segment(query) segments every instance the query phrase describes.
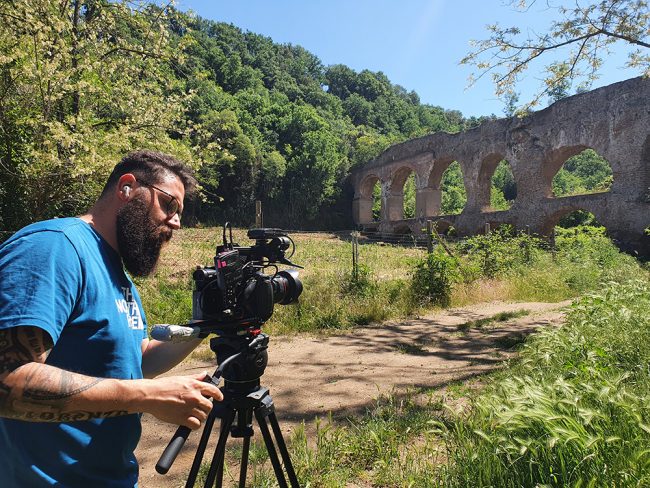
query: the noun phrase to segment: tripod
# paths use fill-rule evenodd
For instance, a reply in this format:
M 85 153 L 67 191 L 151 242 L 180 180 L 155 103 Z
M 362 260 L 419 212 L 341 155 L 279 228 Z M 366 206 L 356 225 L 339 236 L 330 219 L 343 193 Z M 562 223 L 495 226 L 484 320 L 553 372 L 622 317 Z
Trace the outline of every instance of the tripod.
M 292 488 L 300 488 L 276 415 L 273 401 L 268 389 L 260 385 L 260 379 L 267 364 L 268 356 L 267 351 L 269 339 L 267 335 L 262 333 L 256 335 L 249 333 L 244 336 L 227 337 L 217 337 L 210 340 L 210 347 L 217 356 L 218 367 L 213 376 L 208 377 L 204 380 L 217 384 L 227 366 L 228 374 L 221 389 L 224 396 L 223 401 L 215 404 L 206 420 L 201 437 L 186 484 L 186 488 L 194 487 L 216 418 L 220 418 L 220 433 L 204 487 L 222 487 L 226 444 L 229 436 L 243 439 L 239 481 L 239 488 L 245 488 L 251 437 L 254 433 L 252 423 L 254 416 L 259 426 L 278 484 L 282 488 L 288 487 L 282 467 L 283 465 Z M 163 475 L 167 472 L 190 433 L 190 429 L 180 426 L 158 461 L 155 469 Z M 272 437 L 267 420 L 271 427 Z

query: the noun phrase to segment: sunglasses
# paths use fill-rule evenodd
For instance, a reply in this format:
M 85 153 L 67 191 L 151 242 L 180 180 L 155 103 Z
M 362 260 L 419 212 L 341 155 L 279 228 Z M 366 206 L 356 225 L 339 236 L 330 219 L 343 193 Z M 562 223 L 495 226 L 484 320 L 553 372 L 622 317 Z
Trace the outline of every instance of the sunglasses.
M 172 217 L 177 213 L 180 220 L 181 214 L 180 205 L 179 201 L 172 195 L 166 191 L 159 188 L 151 184 L 139 183 L 143 186 L 149 187 L 162 193 L 170 198 L 166 205 L 165 211 L 168 218 Z

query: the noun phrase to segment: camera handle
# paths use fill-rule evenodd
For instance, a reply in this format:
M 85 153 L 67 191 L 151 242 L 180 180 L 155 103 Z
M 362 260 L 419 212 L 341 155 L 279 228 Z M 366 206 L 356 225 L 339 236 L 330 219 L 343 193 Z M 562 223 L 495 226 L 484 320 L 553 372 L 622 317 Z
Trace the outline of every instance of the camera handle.
M 155 467 L 156 471 L 160 474 L 166 474 L 175 460 L 192 430 L 185 426 L 179 426 L 165 449 L 161 455 L 158 462 Z M 216 386 L 218 386 L 224 370 L 227 365 L 233 360 L 242 355 L 244 350 L 231 356 L 221 363 L 213 375 L 206 375 L 203 381 L 214 384 Z

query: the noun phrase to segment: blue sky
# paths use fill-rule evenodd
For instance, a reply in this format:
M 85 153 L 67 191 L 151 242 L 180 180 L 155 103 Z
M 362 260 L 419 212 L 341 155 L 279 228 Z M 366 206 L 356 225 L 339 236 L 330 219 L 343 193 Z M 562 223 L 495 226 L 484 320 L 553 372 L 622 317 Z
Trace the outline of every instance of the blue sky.
M 229 0 L 177 0 L 177 8 L 183 11 L 192 10 L 202 17 L 233 24 L 243 29 L 270 37 L 276 42 L 300 45 L 319 57 L 324 65 L 344 64 L 358 71 L 365 69 L 384 72 L 391 81 L 419 94 L 422 102 L 458 110 L 466 116 L 495 114 L 503 117 L 504 103 L 495 97 L 493 85 L 487 77 L 471 88 L 467 88 L 471 67 L 459 65 L 459 61 L 470 49 L 469 40 L 487 38 L 486 24 L 497 22 L 503 26 L 513 26 L 543 32 L 550 22 L 551 13 L 546 7 L 546 0 L 537 2 L 528 13 L 517 13 L 503 0 Z M 601 77 L 594 88 L 637 76 L 637 72 L 623 68 L 625 60 L 624 49 L 607 57 Z M 542 75 L 540 66 L 538 72 L 531 71 L 518 87 L 522 102 L 538 85 Z

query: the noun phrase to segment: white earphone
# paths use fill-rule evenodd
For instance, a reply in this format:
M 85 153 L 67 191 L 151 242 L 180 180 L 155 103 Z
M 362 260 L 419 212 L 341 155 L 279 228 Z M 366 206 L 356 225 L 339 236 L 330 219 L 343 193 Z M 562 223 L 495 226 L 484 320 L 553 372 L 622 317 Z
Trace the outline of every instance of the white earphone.
M 128 185 L 125 185 L 123 188 L 123 192 L 126 198 L 127 197 L 128 197 L 130 193 L 131 189 L 132 188 Z

